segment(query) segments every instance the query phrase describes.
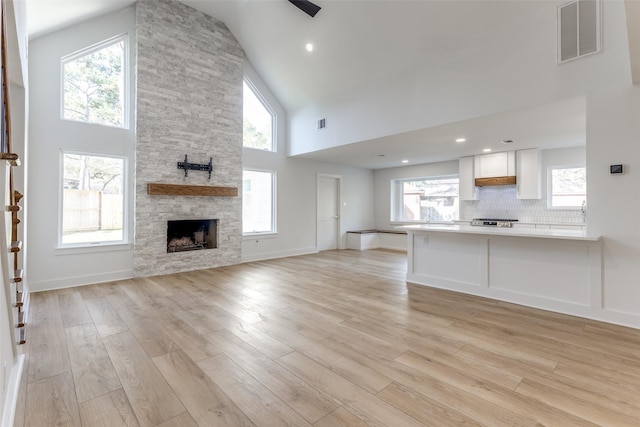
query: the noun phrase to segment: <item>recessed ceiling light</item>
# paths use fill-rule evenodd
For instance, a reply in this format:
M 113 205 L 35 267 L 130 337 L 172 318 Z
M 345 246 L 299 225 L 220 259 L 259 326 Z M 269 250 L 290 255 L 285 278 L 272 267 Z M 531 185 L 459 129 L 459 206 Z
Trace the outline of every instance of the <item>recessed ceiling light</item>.
M 308 52 L 312 52 L 314 50 L 314 46 L 311 42 L 307 43 L 305 47 Z
M 405 159 L 401 161 L 403 162 L 401 163 L 407 163 L 410 161 Z
M 466 142 L 466 138 L 458 138 L 454 141 L 458 143 Z
M 490 148 L 486 148 L 482 150 L 484 151 L 483 152 L 487 153 L 492 151 L 492 149 Z

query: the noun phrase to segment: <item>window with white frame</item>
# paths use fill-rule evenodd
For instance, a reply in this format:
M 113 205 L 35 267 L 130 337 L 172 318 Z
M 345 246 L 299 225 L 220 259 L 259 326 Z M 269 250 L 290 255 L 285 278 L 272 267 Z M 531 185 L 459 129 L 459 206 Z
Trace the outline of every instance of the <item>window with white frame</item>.
M 62 246 L 81 246 L 91 244 L 125 242 L 125 236 L 124 225 L 126 172 L 126 163 L 125 158 L 69 152 L 62 152 L 62 180 L 61 185 L 62 199 L 59 241 Z
M 405 222 L 453 221 L 459 218 L 459 180 L 457 176 L 446 176 L 442 177 L 415 178 L 392 180 L 392 198 L 394 208 L 391 213 L 391 221 Z
M 245 78 L 243 82 L 243 146 L 249 148 L 268 151 L 276 151 L 275 136 L 275 131 L 276 115 L 252 83 Z
M 271 171 L 245 169 L 243 172 L 243 234 L 264 234 L 276 232 L 275 219 L 276 215 L 275 204 L 275 172 Z
M 568 209 L 581 208 L 586 202 L 587 195 L 586 184 L 586 168 L 581 165 L 573 165 L 569 166 L 553 166 L 548 168 L 548 208 Z
M 127 118 L 127 110 L 129 101 L 127 95 L 127 36 L 119 36 L 62 58 L 62 110 L 61 115 L 63 119 L 122 128 L 128 128 Z

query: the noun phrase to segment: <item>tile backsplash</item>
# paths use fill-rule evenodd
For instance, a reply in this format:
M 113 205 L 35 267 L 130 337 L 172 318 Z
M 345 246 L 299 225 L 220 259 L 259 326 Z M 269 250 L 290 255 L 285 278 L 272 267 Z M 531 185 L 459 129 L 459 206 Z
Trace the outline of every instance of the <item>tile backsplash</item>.
M 548 209 L 546 198 L 538 200 L 520 200 L 516 198 L 516 185 L 484 187 L 479 188 L 479 200 L 473 201 L 460 201 L 460 220 L 470 220 L 474 218 L 500 218 L 517 219 L 521 222 L 548 223 L 583 223 L 583 217 L 580 209 Z

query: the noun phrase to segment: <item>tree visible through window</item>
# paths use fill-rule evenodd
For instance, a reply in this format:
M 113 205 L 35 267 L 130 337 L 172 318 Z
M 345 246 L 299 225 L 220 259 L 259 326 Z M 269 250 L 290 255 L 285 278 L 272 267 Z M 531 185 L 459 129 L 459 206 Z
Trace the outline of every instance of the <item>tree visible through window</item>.
M 126 39 L 122 37 L 116 41 L 84 53 L 84 51 L 63 59 L 63 115 L 64 119 L 118 127 L 126 127 L 125 118 L 125 65 Z
M 79 244 L 120 241 L 124 240 L 123 224 L 124 218 L 124 159 L 120 158 L 95 156 L 71 153 L 63 153 L 63 196 L 61 244 Z
M 580 208 L 586 201 L 587 194 L 586 189 L 586 168 L 581 166 L 576 166 L 570 167 L 564 166 L 550 167 L 549 180 L 550 178 L 550 187 L 548 205 L 552 208 Z
M 245 147 L 270 151 L 274 151 L 273 132 L 274 115 L 265 105 L 261 99 L 257 96 L 252 87 L 243 80 L 243 146 Z
M 459 178 L 438 177 L 440 178 L 431 178 L 395 180 L 396 207 L 395 221 L 415 221 L 419 222 L 440 221 L 451 221 L 459 219 Z

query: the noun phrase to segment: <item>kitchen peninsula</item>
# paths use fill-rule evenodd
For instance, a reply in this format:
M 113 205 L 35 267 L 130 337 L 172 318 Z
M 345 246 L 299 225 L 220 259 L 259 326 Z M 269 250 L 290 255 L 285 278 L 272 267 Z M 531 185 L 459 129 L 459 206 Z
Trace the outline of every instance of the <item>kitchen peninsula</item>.
M 556 229 L 477 227 L 466 225 L 430 224 L 398 227 L 408 232 L 408 261 L 407 282 L 451 290 L 599 320 L 602 307 L 602 252 L 600 236 L 589 235 L 586 231 L 577 229 Z

